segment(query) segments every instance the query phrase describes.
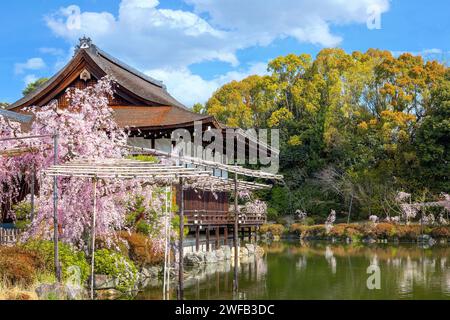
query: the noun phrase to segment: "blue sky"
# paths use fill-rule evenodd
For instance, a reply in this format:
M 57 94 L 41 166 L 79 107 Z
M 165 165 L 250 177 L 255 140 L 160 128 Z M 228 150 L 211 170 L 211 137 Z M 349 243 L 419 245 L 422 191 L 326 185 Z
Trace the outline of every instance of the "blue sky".
M 314 55 L 324 47 L 340 47 L 349 52 L 356 50 L 364 51 L 372 47 L 389 50 L 395 53 L 410 52 L 423 55 L 429 59 L 438 59 L 447 63 L 450 52 L 450 1 L 444 0 L 422 1 L 396 0 L 204 0 L 18 0 L 14 1 L 1 1 L 0 37 L 2 42 L 0 53 L 0 101 L 13 102 L 19 98 L 26 83 L 43 76 L 51 76 L 69 60 L 78 38 L 85 34 L 93 38 L 94 42 L 104 50 L 156 78 L 164 81 L 171 93 L 188 106 L 196 102 L 203 102 L 221 85 L 232 80 L 239 80 L 251 74 L 264 74 L 267 62 L 277 56 L 292 53 L 309 53 Z M 380 23 L 381 29 L 370 29 L 366 23 L 375 16 Z

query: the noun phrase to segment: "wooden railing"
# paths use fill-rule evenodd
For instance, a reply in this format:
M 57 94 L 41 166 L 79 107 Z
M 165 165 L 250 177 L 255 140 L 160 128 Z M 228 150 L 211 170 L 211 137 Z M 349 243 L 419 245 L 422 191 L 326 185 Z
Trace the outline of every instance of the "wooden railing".
M 187 218 L 187 225 L 194 226 L 198 225 L 203 226 L 233 225 L 234 225 L 234 212 L 214 211 L 191 210 L 189 211 L 185 211 L 185 215 Z M 266 221 L 266 215 L 264 215 L 253 213 L 243 213 L 239 215 L 239 225 L 263 225 Z
M 21 231 L 17 229 L 8 229 L 0 228 L 0 245 L 9 245 L 13 244 L 17 242 L 21 233 Z

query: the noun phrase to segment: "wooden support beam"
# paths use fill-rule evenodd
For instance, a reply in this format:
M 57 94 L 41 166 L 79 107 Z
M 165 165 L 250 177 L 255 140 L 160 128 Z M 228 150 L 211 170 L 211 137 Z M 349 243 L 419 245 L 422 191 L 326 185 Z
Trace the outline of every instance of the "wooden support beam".
M 224 231 L 224 245 L 227 245 L 228 243 L 228 226 L 225 226 Z
M 219 248 L 220 244 L 220 227 L 216 227 L 215 230 L 215 246 L 216 250 Z
M 239 225 L 238 208 L 238 176 L 235 172 L 234 181 L 234 216 L 234 252 L 234 272 L 233 291 L 236 296 L 238 292 L 238 272 L 239 256 L 238 229 Z
M 180 202 L 180 227 L 179 234 L 180 232 L 179 239 L 179 281 L 178 296 L 178 300 L 183 300 L 184 290 L 184 264 L 183 266 L 184 258 L 184 204 L 184 179 L 180 178 L 181 197 Z
M 198 224 L 196 227 L 196 252 L 199 252 L 200 250 L 200 227 Z
M 206 229 L 206 251 L 209 252 L 210 250 L 210 229 L 209 225 Z

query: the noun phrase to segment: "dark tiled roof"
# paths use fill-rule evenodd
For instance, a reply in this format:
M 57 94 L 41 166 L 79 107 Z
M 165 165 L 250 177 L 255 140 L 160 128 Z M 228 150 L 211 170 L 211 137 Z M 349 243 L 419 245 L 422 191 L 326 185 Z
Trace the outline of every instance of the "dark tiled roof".
M 6 118 L 17 122 L 24 123 L 28 123 L 32 120 L 32 116 L 18 113 L 6 110 L 0 108 L 0 116 L 2 116 Z

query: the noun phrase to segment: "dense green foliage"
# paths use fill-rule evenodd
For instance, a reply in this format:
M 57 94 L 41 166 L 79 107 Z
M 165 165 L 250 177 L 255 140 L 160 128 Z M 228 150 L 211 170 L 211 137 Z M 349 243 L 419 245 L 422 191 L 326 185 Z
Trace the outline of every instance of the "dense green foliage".
M 88 279 L 90 272 L 90 268 L 85 256 L 84 252 L 78 251 L 69 245 L 61 242 L 59 244 L 59 256 L 63 278 L 65 280 L 73 279 L 79 275 L 79 280 L 83 283 Z M 52 241 L 42 241 L 34 240 L 26 243 L 24 247 L 29 250 L 36 252 L 44 259 L 46 267 L 52 272 L 54 269 L 54 245 Z
M 25 96 L 33 92 L 49 80 L 48 78 L 40 78 L 40 79 L 28 84 L 24 90 L 22 92 L 24 96 Z
M 118 281 L 117 285 L 117 289 L 126 292 L 132 290 L 135 286 L 138 279 L 138 271 L 136 267 L 132 261 L 118 252 L 111 251 L 107 249 L 101 249 L 95 251 L 95 273 L 97 274 L 108 275 L 114 277 Z
M 357 52 L 349 54 L 340 49 L 323 49 L 314 60 L 308 55 L 290 55 L 277 58 L 269 63 L 267 76 L 251 76 L 239 82 L 234 81 L 217 90 L 205 106 L 206 111 L 228 125 L 246 128 L 279 128 L 281 141 L 281 173 L 285 175 L 286 186 L 274 188 L 266 197 L 270 204 L 269 213 L 272 217 L 284 214 L 291 214 L 300 209 L 314 215 L 327 216 L 332 208 L 337 211 L 340 218 L 345 218 L 351 207 L 352 218 L 365 218 L 371 214 L 383 216 L 395 206 L 394 195 L 400 191 L 413 193 L 413 201 L 425 194 L 425 200 L 437 199 L 439 192 L 450 192 L 449 138 L 450 126 L 450 72 L 445 66 L 435 61 L 425 61 L 419 56 L 404 54 L 396 58 L 390 52 L 371 49 L 365 53 Z

